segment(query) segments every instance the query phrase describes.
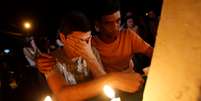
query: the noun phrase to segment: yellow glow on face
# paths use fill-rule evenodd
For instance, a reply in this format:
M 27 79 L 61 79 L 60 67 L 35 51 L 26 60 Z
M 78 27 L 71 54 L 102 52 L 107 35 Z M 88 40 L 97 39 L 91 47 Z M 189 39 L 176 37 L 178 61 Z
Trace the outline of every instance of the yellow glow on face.
M 50 96 L 46 96 L 44 100 L 45 101 L 52 101 L 51 97 Z
M 106 95 L 107 96 L 112 99 L 113 98 L 115 97 L 115 93 L 113 89 L 108 85 L 105 85 L 103 88 L 104 92 Z
M 30 29 L 31 27 L 31 26 L 30 22 L 26 22 L 25 21 L 24 26 L 26 29 Z

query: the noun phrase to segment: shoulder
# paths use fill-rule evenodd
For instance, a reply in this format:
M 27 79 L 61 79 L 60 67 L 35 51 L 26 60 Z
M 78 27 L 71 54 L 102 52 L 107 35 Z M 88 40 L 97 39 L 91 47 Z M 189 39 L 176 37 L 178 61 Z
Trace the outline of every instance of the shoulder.
M 120 32 L 124 35 L 137 35 L 137 33 L 130 28 L 123 28 Z
M 131 40 L 138 38 L 138 34 L 136 32 L 129 28 L 125 28 L 121 30 L 120 33 L 120 37 L 125 39 L 128 40 L 130 39 Z

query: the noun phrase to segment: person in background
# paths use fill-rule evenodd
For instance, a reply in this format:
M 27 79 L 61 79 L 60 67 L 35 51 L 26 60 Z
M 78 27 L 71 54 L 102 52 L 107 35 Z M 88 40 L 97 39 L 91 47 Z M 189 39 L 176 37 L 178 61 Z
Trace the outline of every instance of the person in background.
M 40 54 L 40 50 L 38 48 L 35 43 L 34 37 L 32 36 L 30 37 L 26 37 L 25 40 L 25 46 L 23 47 L 23 51 L 24 55 L 28 62 L 31 67 L 35 67 L 36 63 L 35 65 L 35 60 L 36 56 Z
M 139 34 L 138 27 L 137 23 L 135 22 L 133 13 L 131 12 L 127 12 L 126 15 L 126 22 L 125 27 L 132 29 L 132 30 L 138 34 Z

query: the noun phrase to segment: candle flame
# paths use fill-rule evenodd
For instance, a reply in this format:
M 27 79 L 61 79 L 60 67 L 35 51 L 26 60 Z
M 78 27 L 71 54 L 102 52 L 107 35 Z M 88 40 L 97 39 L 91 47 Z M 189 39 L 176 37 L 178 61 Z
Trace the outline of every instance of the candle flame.
M 44 100 L 45 101 L 52 101 L 51 97 L 50 96 L 46 96 Z
M 115 93 L 113 89 L 108 85 L 105 85 L 103 88 L 104 92 L 106 95 L 107 96 L 112 99 L 113 98 L 115 97 Z

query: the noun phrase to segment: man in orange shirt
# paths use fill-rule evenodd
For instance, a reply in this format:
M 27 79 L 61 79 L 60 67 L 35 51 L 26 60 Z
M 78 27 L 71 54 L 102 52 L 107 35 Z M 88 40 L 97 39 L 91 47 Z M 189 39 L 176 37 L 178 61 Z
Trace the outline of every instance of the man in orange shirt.
M 133 68 L 134 66 L 132 61 L 132 57 L 133 57 L 135 53 L 141 53 L 151 58 L 153 50 L 153 48 L 138 36 L 135 32 L 130 29 L 129 28 L 120 30 L 120 10 L 119 1 L 117 0 L 97 0 L 95 6 L 97 13 L 95 19 L 95 26 L 97 33 L 92 39 L 92 46 L 97 47 L 95 48 L 99 51 L 100 55 L 105 71 L 108 72 L 122 71 L 133 72 Z

